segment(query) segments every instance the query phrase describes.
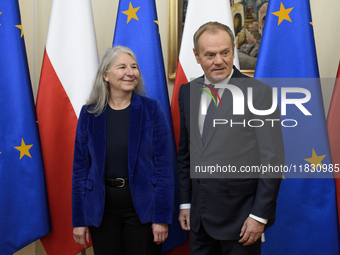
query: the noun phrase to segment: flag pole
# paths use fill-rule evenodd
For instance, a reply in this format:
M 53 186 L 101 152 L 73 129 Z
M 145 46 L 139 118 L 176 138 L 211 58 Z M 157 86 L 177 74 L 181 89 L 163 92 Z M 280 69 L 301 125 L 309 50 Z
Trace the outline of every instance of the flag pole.
M 32 52 L 31 50 L 32 55 L 31 66 L 32 69 L 31 74 L 31 81 L 35 100 L 36 99 L 38 83 L 37 74 L 37 54 L 38 50 L 37 35 L 38 28 L 37 27 L 37 0 L 31 0 L 31 4 L 32 20 L 31 22 L 32 26 L 32 40 L 31 38 L 32 46 Z

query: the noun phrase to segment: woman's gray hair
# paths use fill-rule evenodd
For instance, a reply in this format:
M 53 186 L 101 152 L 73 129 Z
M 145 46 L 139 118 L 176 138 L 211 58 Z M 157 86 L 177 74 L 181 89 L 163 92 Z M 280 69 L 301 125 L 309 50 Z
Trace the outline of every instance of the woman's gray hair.
M 95 79 L 92 91 L 89 98 L 86 103 L 86 105 L 91 106 L 88 111 L 88 112 L 97 116 L 101 114 L 106 106 L 108 102 L 110 94 L 110 90 L 108 82 L 104 80 L 104 74 L 109 71 L 113 63 L 121 53 L 126 53 L 130 55 L 137 63 L 137 60 L 135 55 L 132 50 L 127 47 L 123 46 L 115 46 L 115 47 L 107 49 L 104 54 L 98 69 Z M 139 77 L 138 82 L 134 90 L 135 93 L 141 95 L 145 96 L 146 95 L 144 86 L 144 82 L 138 64 L 137 65 L 139 72 Z

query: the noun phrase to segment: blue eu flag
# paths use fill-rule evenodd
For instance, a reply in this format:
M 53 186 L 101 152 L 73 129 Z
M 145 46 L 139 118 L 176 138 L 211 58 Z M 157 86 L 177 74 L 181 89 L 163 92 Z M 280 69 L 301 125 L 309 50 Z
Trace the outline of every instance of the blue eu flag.
M 0 170 L 0 240 L 1 254 L 12 254 L 22 248 L 50 232 L 50 223 L 44 172 L 34 103 L 29 75 L 21 21 L 18 2 L 14 0 L 9 1 L 0 0 L 0 91 Z
M 116 26 L 114 36 L 113 46 L 122 45 L 130 48 L 135 54 L 144 80 L 147 97 L 159 100 L 166 114 L 172 135 L 173 132 L 168 93 L 160 39 L 158 22 L 156 8 L 154 0 L 136 1 L 138 0 L 120 0 L 117 16 Z M 179 207 L 178 203 L 177 182 L 176 156 L 174 138 L 173 139 L 174 156 L 173 160 L 175 180 L 175 210 L 172 223 L 169 227 L 169 236 L 163 246 L 163 253 L 174 248 L 179 245 L 187 241 L 187 233 L 181 229 L 178 220 Z
M 331 160 L 319 77 L 309 0 L 270 0 L 268 6 L 263 35 L 255 73 L 255 78 L 272 78 L 263 80 L 273 87 L 277 87 L 281 93 L 287 88 L 290 92 L 295 88 L 304 89 L 305 93 L 288 93 L 283 96 L 294 100 L 307 101 L 299 106 L 281 104 L 281 118 L 285 149 L 286 166 L 291 172 L 283 173 L 283 178 L 277 202 L 277 219 L 274 225 L 267 230 L 265 235 L 266 239 L 262 247 L 262 254 L 272 255 L 301 254 L 339 254 L 339 236 L 336 201 L 335 184 L 333 177 Z M 295 178 L 301 170 L 304 174 L 309 178 Z M 320 166 L 313 169 L 313 164 Z M 317 176 L 326 178 L 312 178 Z M 285 114 L 283 108 L 287 108 Z

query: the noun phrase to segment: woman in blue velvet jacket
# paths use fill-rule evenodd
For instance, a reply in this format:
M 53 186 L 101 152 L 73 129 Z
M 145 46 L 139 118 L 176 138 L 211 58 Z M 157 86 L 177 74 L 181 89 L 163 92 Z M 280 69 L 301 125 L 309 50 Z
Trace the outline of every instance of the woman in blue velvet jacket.
M 72 185 L 72 217 L 74 238 L 76 242 L 86 248 L 90 233 L 95 254 L 160 254 L 162 243 L 166 240 L 168 233 L 168 225 L 172 220 L 174 192 L 174 181 L 172 159 L 172 145 L 168 123 L 160 103 L 156 100 L 142 96 L 144 87 L 135 55 L 130 49 L 122 46 L 117 46 L 106 51 L 100 64 L 96 77 L 93 90 L 87 103 L 82 109 L 78 121 L 75 144 Z

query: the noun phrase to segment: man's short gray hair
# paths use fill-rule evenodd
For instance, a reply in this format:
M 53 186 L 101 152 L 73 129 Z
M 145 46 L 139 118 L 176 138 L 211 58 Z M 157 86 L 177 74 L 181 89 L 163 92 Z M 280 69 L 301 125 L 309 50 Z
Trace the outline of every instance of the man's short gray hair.
M 194 45 L 194 47 L 197 53 L 198 53 L 198 41 L 203 32 L 208 31 L 212 33 L 217 33 L 219 29 L 220 30 L 223 30 L 227 32 L 229 34 L 232 44 L 234 44 L 234 39 L 235 41 L 234 35 L 232 31 L 228 26 L 218 22 L 214 21 L 215 22 L 208 22 L 202 25 L 195 33 L 193 37 Z M 234 52 L 234 47 L 232 49 Z

